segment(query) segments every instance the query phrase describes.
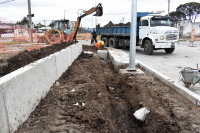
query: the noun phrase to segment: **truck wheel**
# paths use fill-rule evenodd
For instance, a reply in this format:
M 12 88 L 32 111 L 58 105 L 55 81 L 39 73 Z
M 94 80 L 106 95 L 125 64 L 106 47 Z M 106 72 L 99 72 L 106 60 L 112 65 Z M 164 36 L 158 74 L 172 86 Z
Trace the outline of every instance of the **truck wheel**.
M 109 41 L 109 47 L 116 48 L 120 47 L 119 46 L 119 42 L 114 40 L 114 38 L 110 38 Z
M 176 48 L 168 48 L 164 50 L 166 51 L 164 52 L 168 53 L 172 53 L 175 49 Z
M 146 55 L 152 55 L 153 53 L 153 49 L 152 42 L 149 40 L 145 40 L 144 45 L 144 51 Z
M 186 88 L 189 88 L 191 84 L 190 83 L 186 83 L 184 82 Z
M 104 47 L 108 47 L 108 38 L 107 37 L 103 37 L 102 40 L 103 42 L 104 40 Z

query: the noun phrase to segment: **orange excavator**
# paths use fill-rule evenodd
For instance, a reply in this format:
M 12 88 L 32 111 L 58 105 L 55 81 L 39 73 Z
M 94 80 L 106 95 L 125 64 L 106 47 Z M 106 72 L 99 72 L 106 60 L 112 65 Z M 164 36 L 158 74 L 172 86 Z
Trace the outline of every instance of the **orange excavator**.
M 97 12 L 92 16 L 102 16 L 103 14 L 103 8 L 101 3 L 100 3 L 95 7 L 94 7 L 87 11 L 83 11 L 83 14 L 78 17 L 76 23 L 75 22 L 75 27 L 73 32 L 69 34 L 65 34 L 63 30 L 60 31 L 61 27 L 63 27 L 63 25 L 62 24 L 58 24 L 57 28 L 54 27 L 54 28 L 46 32 L 45 33 L 46 40 L 44 37 L 43 40 L 46 41 L 44 40 L 49 41 L 47 43 L 53 44 L 61 42 L 66 42 L 76 40 L 76 38 L 77 32 L 80 26 L 80 23 L 82 18 L 95 12 Z M 41 40 L 39 37 L 39 41 L 41 42 Z M 58 22 L 58 21 L 59 20 L 55 21 Z M 62 20 L 61 20 L 59 21 L 64 21 Z

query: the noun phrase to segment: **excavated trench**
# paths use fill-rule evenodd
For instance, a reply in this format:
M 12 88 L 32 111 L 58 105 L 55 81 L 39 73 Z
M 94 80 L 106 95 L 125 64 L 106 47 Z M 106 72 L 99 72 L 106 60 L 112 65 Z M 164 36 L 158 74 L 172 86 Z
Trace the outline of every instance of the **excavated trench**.
M 112 64 L 109 59 L 105 61 L 100 60 L 98 56 L 94 56 L 82 53 L 61 77 L 51 88 L 47 95 L 40 103 L 25 122 L 18 129 L 15 133 L 22 133 L 26 132 L 31 133 L 78 133 L 85 133 L 89 132 L 96 133 L 115 133 L 119 132 L 124 133 L 144 133 L 148 132 L 161 133 L 171 133 L 191 130 L 191 116 L 186 115 L 187 109 L 195 109 L 195 107 L 172 89 L 157 79 L 151 74 L 147 73 L 143 76 L 121 75 L 115 71 Z M 151 111 L 147 116 L 145 122 L 138 121 L 133 115 L 134 112 L 142 107 L 146 107 Z M 85 47 L 85 51 L 92 48 Z M 180 109 L 176 110 L 175 105 Z

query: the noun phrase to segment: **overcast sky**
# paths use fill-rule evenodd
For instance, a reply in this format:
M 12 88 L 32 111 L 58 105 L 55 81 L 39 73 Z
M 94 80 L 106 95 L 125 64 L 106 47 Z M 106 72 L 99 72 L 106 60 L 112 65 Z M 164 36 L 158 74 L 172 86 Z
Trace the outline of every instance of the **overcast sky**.
M 55 20 L 62 19 L 64 18 L 64 11 L 65 9 L 65 19 L 69 19 L 71 21 L 76 21 L 76 20 L 78 16 L 77 12 L 79 9 L 88 10 L 93 7 L 95 6 L 95 0 L 31 0 L 31 11 L 35 16 L 31 19 L 35 23 L 40 23 L 44 24 L 44 20 L 48 20 L 46 22 L 47 24 L 51 22 L 51 20 Z M 131 6 L 132 0 L 96 0 L 96 4 L 101 3 L 102 3 L 103 9 L 103 16 L 101 17 L 97 17 L 97 23 L 100 23 L 102 27 L 103 26 L 109 22 L 110 20 L 114 22 L 115 23 L 120 23 L 124 16 L 124 22 L 130 22 L 131 20 Z M 28 14 L 28 5 L 27 0 L 10 0 L 12 2 L 6 2 L 8 3 L 1 4 L 2 3 L 9 0 L 1 0 L 0 1 L 0 17 L 11 21 L 18 21 Z M 168 12 L 168 0 L 137 0 L 137 11 L 140 12 L 156 11 L 160 10 L 164 10 L 166 15 Z M 81 23 L 83 27 L 91 27 L 95 25 L 95 19 L 96 18 L 91 15 L 84 17 L 81 22 Z M 171 0 L 170 7 L 170 11 L 175 11 L 177 7 L 181 4 L 182 4 L 195 1 L 197 2 L 197 0 Z M 200 22 L 200 15 L 197 21 Z

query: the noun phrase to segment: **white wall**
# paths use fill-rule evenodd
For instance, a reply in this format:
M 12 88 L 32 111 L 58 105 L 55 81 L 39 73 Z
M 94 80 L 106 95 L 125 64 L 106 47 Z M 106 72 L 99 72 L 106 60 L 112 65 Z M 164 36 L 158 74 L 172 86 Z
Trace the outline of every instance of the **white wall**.
M 41 99 L 45 97 L 49 91 L 50 88 L 57 79 L 61 76 L 63 72 L 65 72 L 75 59 L 79 56 L 82 51 L 82 44 L 78 43 L 79 44 L 74 44 L 69 47 L 47 57 L 39 60 L 35 62 L 28 65 L 0 78 L 0 133 L 5 133 L 14 132 L 18 127 L 20 125 L 24 122 L 39 103 Z
M 185 27 L 183 29 L 183 36 L 186 37 L 191 36 L 192 29 L 195 29 L 195 36 L 200 36 L 200 22 L 198 22 L 194 24 L 195 23 L 191 23 L 188 21 L 183 21 L 185 22 L 181 22 L 180 25 L 181 26 Z

